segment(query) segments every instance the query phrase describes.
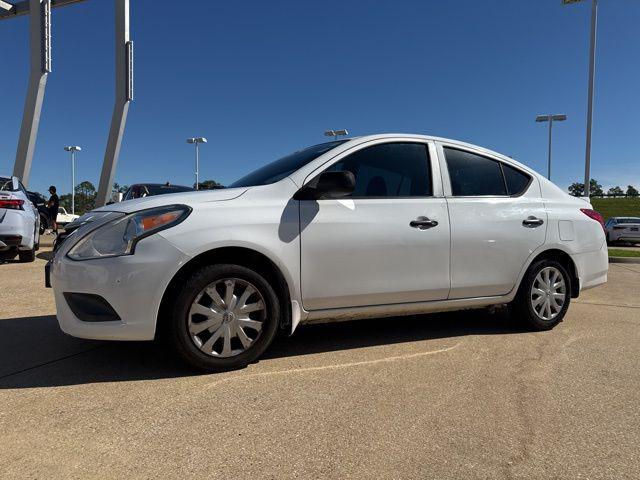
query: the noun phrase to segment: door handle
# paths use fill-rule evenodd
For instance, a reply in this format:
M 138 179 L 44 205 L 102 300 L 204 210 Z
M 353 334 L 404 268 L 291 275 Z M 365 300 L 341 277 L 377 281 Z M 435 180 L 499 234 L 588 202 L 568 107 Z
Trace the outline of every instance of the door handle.
M 415 220 L 411 221 L 409 225 L 414 228 L 417 228 L 421 230 L 425 230 L 437 226 L 438 222 L 436 220 L 432 220 L 427 217 L 421 216 Z
M 534 216 L 529 216 L 527 219 L 523 220 L 522 225 L 528 228 L 535 228 L 542 225 L 544 222 L 543 220 Z

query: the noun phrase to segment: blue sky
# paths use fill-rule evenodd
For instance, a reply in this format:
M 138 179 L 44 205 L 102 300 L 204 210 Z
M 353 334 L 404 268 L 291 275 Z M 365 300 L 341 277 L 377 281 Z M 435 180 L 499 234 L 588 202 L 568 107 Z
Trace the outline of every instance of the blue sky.
M 583 178 L 590 2 L 564 7 L 559 0 L 487 0 L 429 1 L 421 0 L 317 2 L 285 0 L 228 2 L 197 0 L 189 1 L 131 0 L 131 35 L 135 45 L 135 99 L 131 107 L 115 180 L 121 184 L 158 180 L 191 185 L 193 176 L 193 147 L 185 143 L 186 137 L 204 135 L 210 140 L 201 150 L 201 179 L 212 178 L 226 184 L 258 166 L 301 147 L 324 141 L 323 130 L 346 127 L 354 135 L 388 132 L 426 133 L 469 141 L 510 155 L 541 172 L 546 172 L 547 136 L 546 125 L 533 122 L 538 113 L 567 113 L 568 121 L 555 126 L 553 180 L 563 187 Z M 113 105 L 113 1 L 90 0 L 53 11 L 53 72 L 49 77 L 29 188 L 44 192 L 52 182 L 63 192 L 70 191 L 70 164 L 63 145 L 76 143 L 84 147 L 77 160 L 77 179 L 98 183 Z M 640 3 L 636 0 L 601 0 L 600 5 L 592 174 L 605 186 L 640 184 L 640 38 Z M 0 22 L 0 80 L 0 173 L 12 172 L 28 74 L 27 17 Z

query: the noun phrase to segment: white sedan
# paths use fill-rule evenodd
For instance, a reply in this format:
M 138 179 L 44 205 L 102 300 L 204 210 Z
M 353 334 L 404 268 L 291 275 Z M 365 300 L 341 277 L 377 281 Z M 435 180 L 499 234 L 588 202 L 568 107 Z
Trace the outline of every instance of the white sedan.
M 290 334 L 302 323 L 425 313 L 509 304 L 515 319 L 535 330 L 550 330 L 564 318 L 571 301 L 584 290 L 607 282 L 608 260 L 602 218 L 586 200 L 572 197 L 534 171 L 504 155 L 461 142 L 428 136 L 392 134 L 340 140 L 303 149 L 252 172 L 225 189 L 149 197 L 106 206 L 93 212 L 92 220 L 67 237 L 48 267 L 61 329 L 71 335 L 90 339 L 149 340 L 163 334 L 182 358 L 197 368 L 208 370 L 235 368 L 257 360 L 280 330 Z
M 607 242 L 611 243 L 616 242 L 621 242 L 640 243 L 640 217 L 613 217 L 608 219 L 605 225 Z
M 63 226 L 69 223 L 80 217 L 77 215 L 68 213 L 64 207 L 59 207 L 58 209 L 58 213 L 56 218 L 56 222 L 59 226 Z
M 35 253 L 38 248 L 40 235 L 39 231 L 40 221 L 40 216 L 36 206 L 29 200 L 26 190 L 17 177 L 5 176 L 0 176 L 0 260 L 8 260 L 14 258 L 17 254 L 21 262 L 33 262 L 35 258 Z

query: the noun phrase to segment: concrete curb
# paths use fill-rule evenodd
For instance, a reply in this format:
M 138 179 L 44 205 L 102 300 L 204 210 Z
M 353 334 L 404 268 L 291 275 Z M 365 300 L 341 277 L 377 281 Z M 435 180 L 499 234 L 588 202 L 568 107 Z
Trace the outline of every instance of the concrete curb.
M 623 263 L 636 264 L 640 264 L 640 257 L 609 257 L 609 263 Z

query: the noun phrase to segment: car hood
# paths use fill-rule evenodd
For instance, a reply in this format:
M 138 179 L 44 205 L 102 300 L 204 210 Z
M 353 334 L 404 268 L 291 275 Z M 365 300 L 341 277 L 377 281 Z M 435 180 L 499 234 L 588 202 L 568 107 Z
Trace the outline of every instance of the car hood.
M 244 194 L 249 188 L 235 188 L 174 193 L 160 195 L 125 201 L 104 206 L 94 210 L 91 212 L 115 212 L 130 213 L 151 208 L 176 204 L 183 204 L 191 206 L 206 203 L 232 200 Z

